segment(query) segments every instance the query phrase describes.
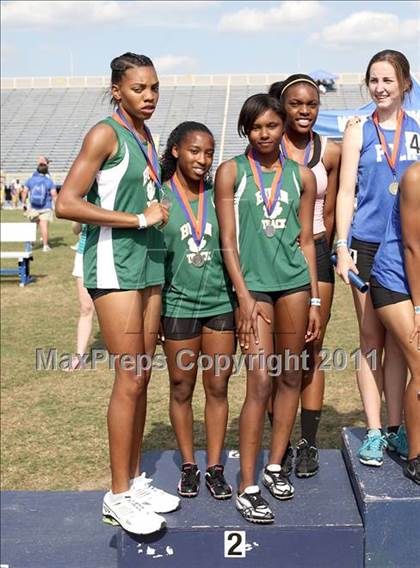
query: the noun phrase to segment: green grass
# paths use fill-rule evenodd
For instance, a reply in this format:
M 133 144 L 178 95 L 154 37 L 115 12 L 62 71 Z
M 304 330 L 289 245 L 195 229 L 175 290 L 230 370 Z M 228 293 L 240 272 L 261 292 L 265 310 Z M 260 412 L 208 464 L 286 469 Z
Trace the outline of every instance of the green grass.
M 113 381 L 113 373 L 102 366 L 100 371 L 86 371 L 69 374 L 61 371 L 35 371 L 35 348 L 57 347 L 58 352 L 72 352 L 75 348 L 75 335 L 78 316 L 78 303 L 74 279 L 71 275 L 74 253 L 70 248 L 76 239 L 71 231 L 71 222 L 57 221 L 50 225 L 52 252 L 43 253 L 38 243 L 35 248 L 31 271 L 37 280 L 24 288 L 19 288 L 17 278 L 2 277 L 2 337 L 1 341 L 2 377 L 1 439 L 2 443 L 2 488 L 31 490 L 62 489 L 105 489 L 109 484 L 106 412 Z M 350 367 L 344 371 L 327 372 L 325 403 L 318 440 L 321 447 L 340 448 L 340 431 L 342 426 L 363 425 L 360 399 L 356 388 L 354 368 Z M 168 416 L 168 383 L 166 372 L 155 372 L 150 385 L 147 422 L 143 449 L 169 449 L 177 447 Z M 358 347 L 356 323 L 350 291 L 338 282 L 331 321 L 328 328 L 325 346 L 332 349 L 339 346 L 350 353 Z M 229 395 L 230 415 L 225 447 L 238 448 L 238 418 L 245 391 L 244 374 L 231 379 Z M 198 381 L 194 402 L 196 448 L 205 448 L 203 413 L 203 389 Z M 21 211 L 2 210 L 1 222 L 24 221 Z M 93 343 L 102 345 L 96 321 L 93 332 Z M 268 446 L 270 432 L 267 424 L 263 445 Z M 3 250 L 13 250 L 15 246 L 3 245 Z M 9 260 L 3 266 L 15 266 Z M 299 435 L 297 428 L 293 439 Z

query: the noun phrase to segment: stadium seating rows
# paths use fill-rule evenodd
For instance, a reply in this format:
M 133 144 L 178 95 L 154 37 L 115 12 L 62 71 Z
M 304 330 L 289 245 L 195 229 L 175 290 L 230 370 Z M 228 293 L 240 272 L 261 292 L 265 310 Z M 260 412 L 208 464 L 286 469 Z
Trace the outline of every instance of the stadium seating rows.
M 89 87 L 85 88 L 65 88 L 1 89 L 2 124 L 1 129 L 2 149 L 1 168 L 3 172 L 26 173 L 32 171 L 38 155 L 47 155 L 51 161 L 51 171 L 60 178 L 65 175 L 80 149 L 83 138 L 90 127 L 112 111 L 106 88 Z M 238 137 L 236 130 L 237 118 L 243 101 L 252 94 L 267 91 L 268 85 L 251 84 L 245 85 L 223 85 L 186 85 L 162 86 L 159 104 L 155 114 L 149 124 L 154 135 L 159 142 L 159 150 L 162 151 L 170 131 L 183 120 L 193 120 L 204 122 L 214 133 L 217 146 L 215 163 L 241 152 L 246 143 Z M 360 85 L 338 85 L 337 90 L 321 96 L 323 109 L 356 108 L 365 102 Z

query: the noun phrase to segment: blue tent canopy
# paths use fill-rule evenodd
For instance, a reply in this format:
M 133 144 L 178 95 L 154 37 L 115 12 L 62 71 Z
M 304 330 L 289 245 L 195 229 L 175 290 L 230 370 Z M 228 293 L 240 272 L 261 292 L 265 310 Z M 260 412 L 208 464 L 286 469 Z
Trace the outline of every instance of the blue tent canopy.
M 309 76 L 316 81 L 318 80 L 321 81 L 332 81 L 338 78 L 338 76 L 327 71 L 321 69 L 317 70 L 316 70 L 309 73 Z
M 328 110 L 320 111 L 314 128 L 316 132 L 322 135 L 337 139 L 341 139 L 348 119 L 352 116 L 356 116 L 365 117 L 372 114 L 375 109 L 375 103 L 369 102 L 361 107 L 354 109 Z M 410 94 L 406 95 L 403 103 L 403 107 L 409 115 L 416 119 L 420 123 L 420 84 L 412 75 L 413 88 Z

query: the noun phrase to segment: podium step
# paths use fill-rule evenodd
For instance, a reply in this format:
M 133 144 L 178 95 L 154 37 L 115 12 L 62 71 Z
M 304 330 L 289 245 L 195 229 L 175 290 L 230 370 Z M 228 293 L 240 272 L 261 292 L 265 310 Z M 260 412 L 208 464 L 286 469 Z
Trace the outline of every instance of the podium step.
M 342 433 L 343 447 L 343 453 L 365 528 L 365 563 L 366 567 L 388 568 L 386 567 L 412 568 L 420 566 L 420 488 L 411 481 L 403 476 L 402 469 L 403 462 L 393 454 L 385 454 L 384 463 L 381 467 L 370 467 L 362 465 L 357 458 L 357 452 L 366 430 L 344 428 Z
M 45 492 L 3 491 L 1 495 L 1 559 L 0 564 L 10 568 L 115 568 L 117 564 L 117 539 L 118 531 L 101 523 L 101 511 L 103 492 L 92 491 L 78 492 Z
M 199 568 L 232 566 L 232 558 L 236 559 L 235 565 L 266 568 L 283 566 L 287 567 L 358 568 L 363 566 L 363 526 L 341 454 L 336 450 L 322 450 L 320 454 L 321 469 L 317 476 L 305 480 L 292 477 L 296 492 L 295 498 L 288 501 L 277 501 L 262 487 L 263 494 L 268 498 L 277 518 L 273 525 L 263 526 L 251 524 L 244 520 L 234 506 L 234 499 L 217 502 L 210 495 L 203 480 L 205 469 L 205 452 L 200 451 L 195 455 L 203 477 L 198 497 L 191 499 L 182 499 L 181 508 L 177 511 L 166 515 L 167 529 L 146 537 L 137 537 L 121 531 L 118 536 L 118 568 L 129 568 L 165 565 L 172 567 L 190 566 Z M 156 486 L 175 493 L 180 473 L 180 458 L 176 451 L 148 452 L 143 457 L 143 467 Z M 225 454 L 225 476 L 236 489 L 239 460 L 235 452 Z M 268 456 L 266 451 L 259 459 L 259 472 Z

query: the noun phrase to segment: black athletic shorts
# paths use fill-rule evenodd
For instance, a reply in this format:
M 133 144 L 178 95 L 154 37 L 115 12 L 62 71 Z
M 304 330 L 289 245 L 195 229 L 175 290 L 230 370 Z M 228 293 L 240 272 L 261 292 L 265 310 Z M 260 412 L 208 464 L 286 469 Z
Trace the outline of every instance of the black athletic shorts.
M 377 309 L 404 301 L 411 300 L 411 296 L 400 292 L 392 291 L 384 287 L 372 276 L 370 279 L 370 292 L 374 308 Z
M 300 287 L 280 291 L 270 292 L 264 291 L 250 291 L 251 296 L 257 301 L 269 303 L 273 305 L 277 302 L 278 299 L 298 292 L 307 291 L 311 292 L 311 287 L 310 283 Z
M 326 237 L 324 236 L 314 241 L 315 245 L 317 268 L 318 282 L 324 282 L 334 284 L 335 280 L 335 274 L 333 266 L 331 260 L 331 251 Z
M 163 332 L 166 339 L 175 340 L 185 340 L 194 338 L 200 336 L 202 332 L 202 328 L 206 327 L 216 331 L 235 331 L 234 312 L 229 312 L 222 314 L 198 318 L 178 318 L 162 316 L 161 323 L 162 321 Z
M 359 240 L 354 237 L 352 237 L 350 248 L 355 264 L 359 272 L 359 276 L 366 282 L 369 282 L 374 259 L 380 243 L 373 243 Z
M 108 294 L 116 292 L 122 292 L 129 291 L 131 290 L 123 289 L 107 289 L 91 288 L 87 288 L 88 293 L 92 299 L 94 301 L 99 298 Z

